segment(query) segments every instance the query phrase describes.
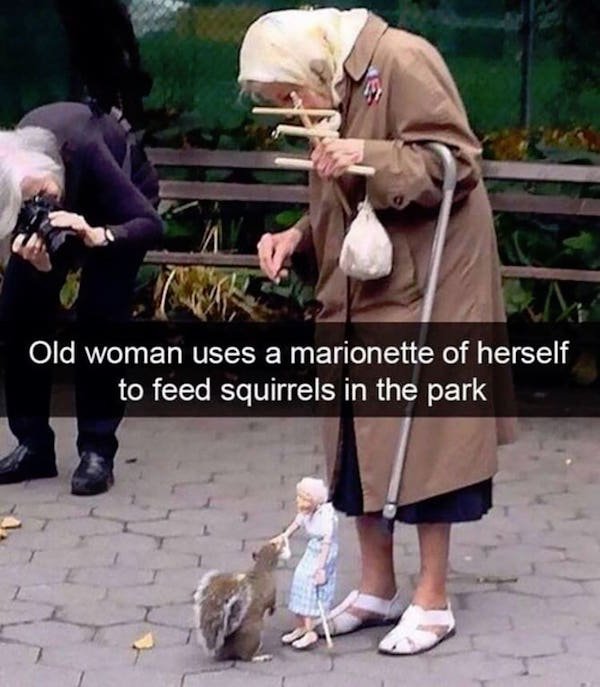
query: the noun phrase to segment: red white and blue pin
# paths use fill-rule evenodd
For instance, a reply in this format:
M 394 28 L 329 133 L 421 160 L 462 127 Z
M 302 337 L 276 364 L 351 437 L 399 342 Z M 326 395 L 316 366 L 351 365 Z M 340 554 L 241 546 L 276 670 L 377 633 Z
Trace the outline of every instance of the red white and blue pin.
M 369 67 L 366 76 L 366 80 L 363 94 L 366 99 L 369 106 L 375 103 L 378 103 L 383 93 L 382 88 L 379 70 L 375 67 Z

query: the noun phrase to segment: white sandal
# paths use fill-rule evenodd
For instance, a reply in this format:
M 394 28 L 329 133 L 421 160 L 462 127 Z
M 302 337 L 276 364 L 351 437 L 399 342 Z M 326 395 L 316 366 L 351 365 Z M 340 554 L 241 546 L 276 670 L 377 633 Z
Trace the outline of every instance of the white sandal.
M 291 644 L 305 635 L 307 631 L 304 627 L 300 628 L 296 628 L 288 632 L 281 636 L 281 642 L 286 645 L 290 645 Z
M 312 647 L 318 642 L 319 638 L 317 633 L 313 630 L 309 630 L 304 633 L 302 637 L 292 642 L 291 645 L 294 649 L 299 650 L 304 650 L 308 649 Z
M 429 650 L 454 634 L 456 625 L 450 602 L 446 610 L 426 610 L 419 606 L 412 604 L 405 611 L 397 626 L 390 631 L 381 641 L 378 648 L 381 653 L 396 655 L 415 655 Z M 441 635 L 432 630 L 424 629 L 431 626 L 438 626 L 445 629 Z
M 331 636 L 347 634 L 365 628 L 391 624 L 397 622 L 402 613 L 403 605 L 398 591 L 392 599 L 388 600 L 368 594 L 361 593 L 357 590 L 353 590 L 341 603 L 332 610 L 327 619 Z M 374 613 L 373 617 L 361 618 L 353 614 L 349 609 L 353 607 L 369 613 Z M 323 628 L 319 625 L 319 634 L 323 633 Z

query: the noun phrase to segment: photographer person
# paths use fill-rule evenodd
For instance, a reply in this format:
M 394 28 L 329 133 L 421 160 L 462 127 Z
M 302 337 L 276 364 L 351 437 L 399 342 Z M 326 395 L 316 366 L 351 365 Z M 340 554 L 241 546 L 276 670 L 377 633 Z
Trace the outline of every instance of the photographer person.
M 3 333 L 13 334 L 31 326 L 51 328 L 57 314 L 60 291 L 69 267 L 82 266 L 76 316 L 80 324 L 117 324 L 129 320 L 136 275 L 147 249 L 156 245 L 162 237 L 162 222 L 155 209 L 158 202 L 158 179 L 155 171 L 117 110 L 107 113 L 81 103 L 58 103 L 36 109 L 25 117 L 14 132 L 0 132 L 0 236 L 8 236 L 31 208 L 30 199 L 34 199 L 33 212 L 46 213 L 46 224 L 30 235 L 18 232 L 12 243 L 12 254 L 5 273 L 0 300 L 0 318 Z M 11 351 L 5 374 L 6 407 L 10 428 L 20 444 L 0 462 L 0 484 L 56 476 L 54 435 L 48 423 L 52 380 L 47 366 L 31 367 L 22 352 Z M 118 444 L 115 434 L 125 408 L 121 406 L 104 418 L 100 399 L 110 396 L 111 375 L 95 374 L 92 380 L 76 374 L 79 464 L 72 478 L 72 494 L 89 495 L 106 491 L 113 484 L 113 462 Z M 61 208 L 48 212 L 48 205 Z

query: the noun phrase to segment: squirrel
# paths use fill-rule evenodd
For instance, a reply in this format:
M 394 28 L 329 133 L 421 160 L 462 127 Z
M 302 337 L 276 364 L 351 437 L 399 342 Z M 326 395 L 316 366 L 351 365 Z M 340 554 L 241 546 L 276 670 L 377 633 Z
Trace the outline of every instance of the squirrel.
M 197 641 L 207 655 L 220 660 L 266 661 L 271 659 L 271 655 L 261 654 L 263 621 L 266 611 L 271 615 L 275 612 L 276 596 L 276 586 L 273 573 L 282 552 L 282 544 L 270 542 L 253 554 L 254 566 L 246 573 L 224 573 L 214 570 L 207 573 L 201 578 L 194 595 L 194 615 Z

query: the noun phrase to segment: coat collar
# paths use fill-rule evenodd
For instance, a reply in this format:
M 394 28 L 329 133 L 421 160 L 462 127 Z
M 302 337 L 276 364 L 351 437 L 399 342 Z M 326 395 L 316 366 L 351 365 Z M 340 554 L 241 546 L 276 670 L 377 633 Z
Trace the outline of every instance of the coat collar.
M 367 21 L 360 33 L 353 48 L 344 64 L 344 68 L 347 74 L 356 82 L 360 81 L 364 75 L 372 59 L 379 40 L 383 34 L 388 28 L 388 24 L 382 19 L 376 15 L 369 13 Z

